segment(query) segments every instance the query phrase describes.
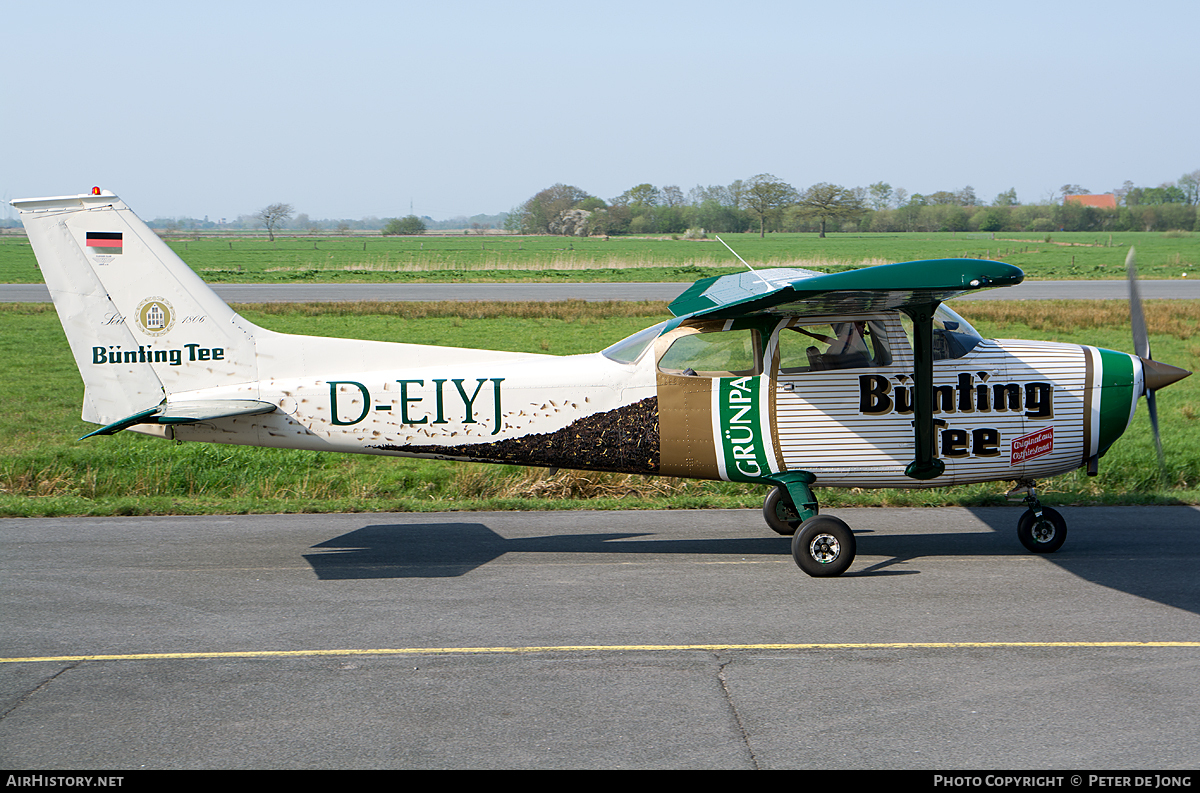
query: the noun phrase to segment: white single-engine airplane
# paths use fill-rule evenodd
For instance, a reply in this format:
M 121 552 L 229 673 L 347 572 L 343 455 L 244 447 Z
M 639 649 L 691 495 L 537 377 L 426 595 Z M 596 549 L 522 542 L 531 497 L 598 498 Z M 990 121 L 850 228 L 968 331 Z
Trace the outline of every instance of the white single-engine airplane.
M 82 419 L 103 426 L 85 437 L 129 430 L 168 439 L 638 473 L 758 483 L 772 487 L 763 509 L 769 527 L 792 538 L 795 562 L 810 576 L 839 576 L 855 558 L 855 537 L 844 521 L 819 513 L 812 487 L 920 487 L 1011 480 L 1029 508 L 1018 521 L 1018 538 L 1032 552 L 1054 552 L 1067 536 L 1062 516 L 1038 502 L 1033 481 L 1086 466 L 1088 473 L 1129 425 L 1139 397 L 1146 393 L 1157 438 L 1153 392 L 1191 373 L 1152 360 L 1135 289 L 1132 295 L 1136 355 L 1074 344 L 984 339 L 941 302 L 967 292 L 1021 283 L 1024 273 L 1009 264 L 969 259 L 916 261 L 826 275 L 801 269 L 767 269 L 699 280 L 669 306 L 674 317 L 597 353 L 564 357 L 280 334 L 255 326 L 234 312 L 114 194 L 94 188 L 92 194 L 15 201 L 86 386 Z

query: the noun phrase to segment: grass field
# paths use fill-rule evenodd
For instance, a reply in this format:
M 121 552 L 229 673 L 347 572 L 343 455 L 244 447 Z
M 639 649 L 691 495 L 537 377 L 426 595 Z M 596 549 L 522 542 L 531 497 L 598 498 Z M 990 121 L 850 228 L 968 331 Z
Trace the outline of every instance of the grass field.
M 302 237 L 279 238 L 274 244 L 260 238 L 168 238 L 169 245 L 207 281 L 215 283 L 581 281 L 653 282 L 682 281 L 742 270 L 742 266 L 719 241 L 660 237 L 573 238 L 542 236 L 383 237 Z M 1124 256 L 1129 246 L 1136 246 L 1142 278 L 1178 278 L 1200 274 L 1200 234 L 1186 232 L 1150 233 L 964 233 L 834 234 L 823 240 L 812 234 L 771 234 L 762 240 L 755 234 L 721 235 L 740 255 L 754 266 L 800 266 L 829 272 L 875 264 L 933 258 L 966 257 L 1002 260 L 1024 269 L 1029 278 L 1050 279 L 1124 278 Z M 0 283 L 40 283 L 42 279 L 31 250 L 23 235 L 0 236 Z
M 745 485 L 563 471 L 552 477 L 539 469 L 198 444 L 175 444 L 129 433 L 76 441 L 94 427 L 78 419 L 83 390 L 55 311 L 47 304 L 0 304 L 0 395 L 6 408 L 0 415 L 0 516 L 514 509 L 760 507 L 765 488 Z M 595 351 L 667 316 L 664 303 L 596 304 L 576 302 L 552 304 L 427 303 L 421 304 L 275 304 L 239 307 L 247 318 L 265 327 L 284 332 L 563 354 Z M 1091 479 L 1077 472 L 1042 483 L 1047 504 L 1200 503 L 1200 379 L 1197 375 L 1158 394 L 1168 473 L 1161 481 L 1144 405 L 1140 407 L 1133 426 L 1100 463 L 1100 475 Z M 1129 352 L 1128 308 L 1121 301 L 971 302 L 955 306 L 987 336 L 1088 343 Z M 1147 316 L 1156 358 L 1194 371 L 1200 368 L 1200 305 L 1195 301 L 1147 301 Z M 823 506 L 1001 504 L 1007 482 L 979 486 L 909 491 L 893 490 L 819 491 Z

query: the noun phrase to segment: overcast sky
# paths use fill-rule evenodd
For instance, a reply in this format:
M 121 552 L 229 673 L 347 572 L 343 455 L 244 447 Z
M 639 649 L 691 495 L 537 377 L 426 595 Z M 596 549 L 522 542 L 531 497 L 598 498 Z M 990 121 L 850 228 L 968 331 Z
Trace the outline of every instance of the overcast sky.
M 1199 0 L 1055 0 L 992 2 L 730 1 L 462 2 L 98 2 L 11 0 L 0 6 L 0 45 L 5 71 L 0 109 L 0 194 L 6 199 L 80 193 L 98 185 L 115 192 L 143 217 L 233 218 L 281 200 L 316 219 L 417 214 L 437 218 L 507 211 L 554 182 L 569 183 L 607 200 L 642 182 L 691 188 L 771 173 L 800 189 L 824 180 L 852 187 L 883 181 L 917 194 L 972 186 L 984 202 L 1013 187 L 1024 204 L 1046 200 L 1065 183 L 1104 193 L 1127 181 L 1153 187 L 1200 168 Z

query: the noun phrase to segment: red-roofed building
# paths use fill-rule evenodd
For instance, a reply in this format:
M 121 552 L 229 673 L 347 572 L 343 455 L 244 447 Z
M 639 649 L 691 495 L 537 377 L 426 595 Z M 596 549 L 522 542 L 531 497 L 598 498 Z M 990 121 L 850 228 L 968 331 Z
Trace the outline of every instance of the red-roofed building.
M 1115 209 L 1117 206 L 1116 197 L 1112 194 L 1096 194 L 1092 195 L 1070 195 L 1064 197 L 1064 204 L 1073 203 L 1104 209 Z

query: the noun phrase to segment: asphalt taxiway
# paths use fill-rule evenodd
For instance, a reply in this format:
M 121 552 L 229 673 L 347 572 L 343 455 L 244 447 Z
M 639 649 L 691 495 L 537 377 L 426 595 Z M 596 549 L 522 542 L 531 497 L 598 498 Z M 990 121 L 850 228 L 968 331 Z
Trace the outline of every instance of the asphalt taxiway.
M 1014 536 L 1020 508 L 833 509 L 856 530 L 860 554 L 847 576 L 812 580 L 794 567 L 787 539 L 771 534 L 756 511 L 469 513 L 26 519 L 0 519 L 0 766 L 11 769 L 260 768 L 658 768 L 1195 769 L 1200 755 L 1200 508 L 1061 508 L 1071 530 L 1064 549 L 1047 557 L 1026 553 Z

